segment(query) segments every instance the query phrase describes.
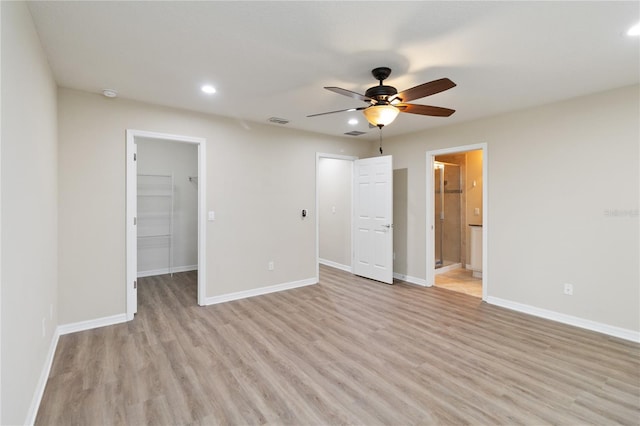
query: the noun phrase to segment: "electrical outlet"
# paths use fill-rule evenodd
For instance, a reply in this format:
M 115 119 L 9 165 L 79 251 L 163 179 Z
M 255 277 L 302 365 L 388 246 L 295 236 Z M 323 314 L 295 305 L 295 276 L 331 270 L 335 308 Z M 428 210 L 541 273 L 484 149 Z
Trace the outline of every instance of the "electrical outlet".
M 567 295 L 573 295 L 573 285 L 569 283 L 565 283 L 564 286 L 564 294 Z
M 275 269 L 274 262 L 275 261 L 269 261 L 268 264 L 268 270 L 273 271 Z

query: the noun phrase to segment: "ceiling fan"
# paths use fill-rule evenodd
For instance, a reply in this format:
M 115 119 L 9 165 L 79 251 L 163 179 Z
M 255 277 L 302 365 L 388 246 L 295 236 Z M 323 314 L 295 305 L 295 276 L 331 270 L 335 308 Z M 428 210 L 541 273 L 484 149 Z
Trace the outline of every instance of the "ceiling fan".
M 337 87 L 323 87 L 328 90 L 346 96 L 369 103 L 369 106 L 353 108 L 309 115 L 306 117 L 312 117 L 348 111 L 362 111 L 369 123 L 380 128 L 391 123 L 397 116 L 401 112 L 430 116 L 447 117 L 453 114 L 455 110 L 447 108 L 407 103 L 407 102 L 435 94 L 452 88 L 457 85 L 447 78 L 431 81 L 400 92 L 392 86 L 383 85 L 383 81 L 390 75 L 391 69 L 387 67 L 377 67 L 372 70 L 372 74 L 379 84 L 368 89 L 364 95 Z

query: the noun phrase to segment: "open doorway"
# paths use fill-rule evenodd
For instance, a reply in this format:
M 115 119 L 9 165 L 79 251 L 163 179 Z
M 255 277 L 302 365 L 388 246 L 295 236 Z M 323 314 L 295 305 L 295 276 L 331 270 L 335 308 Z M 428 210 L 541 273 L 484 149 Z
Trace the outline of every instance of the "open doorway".
M 127 130 L 127 278 L 126 287 L 128 319 L 132 319 L 137 310 L 137 289 L 139 280 L 170 280 L 175 273 L 192 274 L 188 277 L 180 275 L 180 279 L 196 282 L 197 288 L 194 304 L 203 305 L 205 296 L 205 234 L 204 229 L 205 187 L 205 139 L 132 130 Z
M 428 284 L 486 299 L 487 293 L 486 266 L 486 178 L 487 174 L 486 159 L 486 144 L 481 144 L 427 152 L 427 231 L 427 280 Z
M 197 193 L 198 187 L 197 164 L 197 145 L 155 139 L 139 138 L 137 142 L 137 236 L 137 278 L 153 277 L 183 272 L 198 271 L 197 249 Z
M 316 193 L 317 231 L 317 259 L 318 263 L 352 273 L 352 259 L 353 253 L 352 240 L 353 194 L 353 164 L 357 157 L 318 153 L 316 160 Z
M 316 223 L 318 276 L 319 280 L 320 263 L 339 268 L 363 277 L 393 285 L 393 178 L 392 155 L 361 159 L 327 154 L 316 154 L 316 203 L 317 219 Z M 328 226 L 330 220 L 336 222 L 338 238 L 331 238 L 331 230 Z M 338 203 L 341 207 L 343 219 L 338 224 L 331 216 L 338 214 Z M 337 260 L 327 259 L 331 253 L 342 256 Z M 342 168 L 342 173 L 337 173 L 337 168 Z M 333 182 L 339 174 L 339 181 Z M 340 193 L 338 197 L 330 192 Z M 321 222 L 323 215 L 326 219 Z

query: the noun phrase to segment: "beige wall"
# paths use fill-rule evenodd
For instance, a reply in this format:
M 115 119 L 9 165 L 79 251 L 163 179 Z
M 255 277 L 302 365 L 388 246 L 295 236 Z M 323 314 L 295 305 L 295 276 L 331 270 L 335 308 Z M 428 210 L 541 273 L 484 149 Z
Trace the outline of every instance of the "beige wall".
M 483 207 L 488 220 L 489 296 L 636 331 L 640 330 L 639 241 L 638 210 L 639 188 L 639 86 L 631 86 L 527 110 L 390 139 L 385 142 L 385 152 L 394 156 L 394 169 L 407 171 L 407 203 L 410 213 L 406 217 L 404 240 L 395 242 L 396 246 L 407 247 L 403 259 L 396 258 L 396 263 L 406 265 L 406 274 L 424 279 L 426 271 L 425 242 L 425 151 L 486 142 L 488 146 L 485 164 L 488 170 L 488 204 Z M 565 296 L 562 290 L 565 282 L 574 284 L 574 296 Z
M 348 267 L 352 266 L 351 258 L 352 250 L 351 246 L 352 182 L 352 161 L 332 158 L 319 158 L 318 208 L 319 226 L 319 255 L 320 259 Z
M 26 4 L 22 2 L 1 2 L 2 62 L 1 202 L 2 206 L 1 271 L 2 306 L 1 333 L 1 401 L 2 411 L 1 424 L 22 424 L 26 421 L 57 323 L 57 225 L 56 86 L 32 23 Z
M 125 313 L 125 132 L 126 128 L 207 138 L 207 209 L 216 211 L 216 221 L 207 223 L 207 298 L 272 285 L 313 278 L 316 270 L 315 165 L 317 152 L 361 156 L 370 150 L 370 143 L 350 138 L 337 138 L 267 125 L 242 123 L 236 120 L 155 106 L 66 89 L 59 89 L 60 231 L 60 322 L 64 324 Z M 305 207 L 310 214 L 303 220 L 300 213 Z M 275 262 L 275 270 L 268 271 L 268 261 Z

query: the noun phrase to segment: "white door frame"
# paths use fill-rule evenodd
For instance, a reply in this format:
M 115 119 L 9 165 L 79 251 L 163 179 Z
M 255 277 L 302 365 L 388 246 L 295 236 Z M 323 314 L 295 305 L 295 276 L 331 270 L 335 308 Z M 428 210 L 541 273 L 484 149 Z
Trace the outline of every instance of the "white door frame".
M 489 274 L 488 265 L 489 252 L 488 251 L 488 219 L 489 215 L 488 190 L 488 160 L 487 143 L 479 143 L 477 144 L 467 145 L 428 151 L 426 153 L 426 255 L 426 285 L 430 287 L 434 285 L 435 281 L 435 225 L 434 221 L 435 213 L 435 208 L 433 172 L 435 156 L 447 154 L 459 153 L 476 150 L 482 150 L 483 154 L 482 160 L 482 196 L 483 202 L 482 239 L 482 249 L 483 253 L 482 260 L 482 300 L 486 301 L 488 294 L 488 278 Z
M 197 144 L 198 148 L 198 252 L 197 304 L 201 306 L 205 305 L 206 293 L 206 179 L 206 139 L 202 138 L 146 131 L 127 129 L 126 134 L 127 167 L 126 184 L 126 264 L 126 314 L 128 320 L 132 320 L 137 309 L 137 299 L 134 290 L 134 283 L 137 279 L 137 272 L 134 267 L 137 254 L 137 235 L 135 221 L 137 196 L 136 173 L 136 164 L 129 160 L 134 156 L 136 147 L 135 142 L 136 138 L 146 138 L 185 143 Z
M 320 182 L 319 177 L 319 163 L 321 158 L 325 158 L 343 160 L 351 162 L 351 174 L 350 178 L 351 192 L 351 211 L 349 216 L 351 222 L 350 227 L 351 231 L 350 236 L 351 242 L 350 267 L 353 268 L 353 207 L 354 203 L 353 196 L 354 198 L 353 183 L 353 162 L 359 157 L 325 153 L 316 153 L 316 180 L 315 203 L 316 233 L 316 282 L 319 282 L 319 264 L 320 260 L 319 253 L 319 186 Z

